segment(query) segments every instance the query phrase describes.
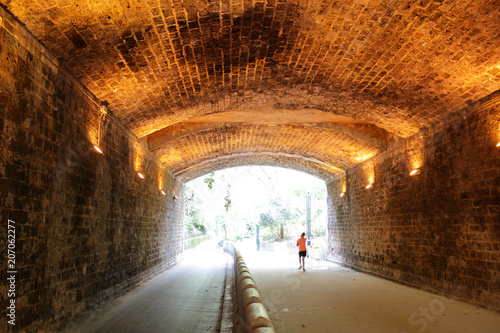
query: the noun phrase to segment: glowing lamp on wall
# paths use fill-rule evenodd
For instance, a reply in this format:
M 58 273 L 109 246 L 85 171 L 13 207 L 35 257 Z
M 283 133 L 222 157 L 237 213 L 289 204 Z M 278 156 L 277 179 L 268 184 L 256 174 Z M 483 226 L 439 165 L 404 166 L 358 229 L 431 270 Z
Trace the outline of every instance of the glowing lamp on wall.
M 104 155 L 102 151 L 98 146 L 95 145 L 93 146 L 96 151 L 101 154 Z
M 421 170 L 422 169 L 419 168 L 415 169 L 410 172 L 410 176 L 415 176 L 421 174 Z
M 373 186 L 373 184 L 372 183 L 368 184 L 365 188 L 366 189 L 371 189 Z
M 498 143 L 497 143 L 496 147 L 500 147 L 500 142 Z
M 137 174 L 139 178 L 144 179 L 145 179 L 145 177 L 142 173 L 138 172 Z
M 160 190 L 160 193 L 164 196 L 166 196 L 166 193 L 162 190 Z
M 346 193 L 347 192 L 342 192 L 340 195 L 340 197 L 344 197 Z

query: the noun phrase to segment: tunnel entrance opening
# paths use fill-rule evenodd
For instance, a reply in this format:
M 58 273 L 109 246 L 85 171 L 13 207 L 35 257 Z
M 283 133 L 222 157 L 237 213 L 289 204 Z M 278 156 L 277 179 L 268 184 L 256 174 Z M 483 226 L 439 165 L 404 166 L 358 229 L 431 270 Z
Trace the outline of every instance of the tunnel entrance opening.
M 192 247 L 206 239 L 214 238 L 219 241 L 228 240 L 256 249 L 289 253 L 296 253 L 295 243 L 303 231 L 310 240 L 309 245 L 315 255 L 325 257 L 327 238 L 327 226 L 326 185 L 323 180 L 306 173 L 280 167 L 264 166 L 241 166 L 215 171 L 192 180 L 186 183 L 184 201 L 184 227 L 185 249 Z

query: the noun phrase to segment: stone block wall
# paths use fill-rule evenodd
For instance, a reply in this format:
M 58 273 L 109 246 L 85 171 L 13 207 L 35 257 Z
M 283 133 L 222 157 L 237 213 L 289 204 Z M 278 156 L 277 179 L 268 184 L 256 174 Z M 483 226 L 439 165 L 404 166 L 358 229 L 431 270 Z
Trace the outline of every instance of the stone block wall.
M 0 179 L 1 259 L 0 306 L 3 310 L 0 331 L 54 332 L 80 312 L 118 295 L 142 281 L 173 265 L 182 253 L 183 236 L 182 215 L 183 187 L 153 154 L 125 127 L 77 80 L 67 71 L 18 23 L 7 12 L 0 10 Z M 7 267 L 7 248 L 9 219 L 15 222 L 15 265 Z M 15 327 L 5 322 L 5 308 L 15 299 Z M 9 296 L 5 273 L 15 270 L 15 297 Z M 103 156 L 93 149 L 93 145 L 97 145 L 104 151 Z M 138 178 L 138 171 L 144 175 L 145 179 Z M 172 199 L 175 193 L 180 200 Z
M 497 91 L 457 113 L 440 124 L 422 131 L 387 151 L 351 169 L 328 184 L 329 198 L 329 259 L 350 267 L 441 294 L 500 311 L 500 148 L 496 146 L 500 139 L 500 92 Z M 420 167 L 420 174 L 410 176 L 410 171 Z M 369 183 L 373 183 L 372 189 L 365 189 Z

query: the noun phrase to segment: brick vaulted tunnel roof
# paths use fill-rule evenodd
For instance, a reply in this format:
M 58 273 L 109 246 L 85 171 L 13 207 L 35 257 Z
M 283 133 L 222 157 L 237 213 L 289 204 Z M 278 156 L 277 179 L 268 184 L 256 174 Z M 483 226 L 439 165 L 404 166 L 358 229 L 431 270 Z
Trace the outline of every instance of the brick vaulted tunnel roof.
M 268 164 L 285 166 L 307 171 L 325 179 L 383 151 L 391 141 L 407 137 L 500 88 L 500 1 L 450 1 L 438 0 L 408 1 L 252 0 L 0 0 L 58 59 L 100 99 L 108 102 L 111 110 L 175 173 L 187 180 L 214 169 L 243 164 Z

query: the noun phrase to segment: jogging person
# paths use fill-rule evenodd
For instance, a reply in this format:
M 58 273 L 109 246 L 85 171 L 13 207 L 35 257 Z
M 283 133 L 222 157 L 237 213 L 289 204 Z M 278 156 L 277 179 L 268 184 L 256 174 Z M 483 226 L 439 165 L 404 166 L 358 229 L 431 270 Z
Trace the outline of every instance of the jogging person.
M 302 233 L 301 238 L 297 240 L 297 244 L 296 244 L 299 248 L 299 261 L 300 267 L 297 269 L 303 269 L 303 271 L 307 271 L 305 269 L 305 259 L 307 251 L 305 233 Z

